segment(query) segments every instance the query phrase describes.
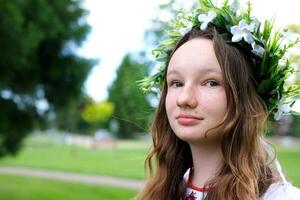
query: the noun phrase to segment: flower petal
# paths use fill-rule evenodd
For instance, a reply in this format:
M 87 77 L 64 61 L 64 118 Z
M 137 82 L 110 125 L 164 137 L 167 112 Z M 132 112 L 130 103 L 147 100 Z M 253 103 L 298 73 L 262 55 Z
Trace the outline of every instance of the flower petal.
M 188 22 L 187 26 L 179 29 L 179 31 L 182 36 L 189 32 L 189 30 L 190 32 L 193 26 L 193 23 L 192 22 Z
M 239 28 L 243 30 L 246 29 L 247 29 L 248 24 L 247 24 L 245 20 L 244 19 L 240 21 L 238 27 L 239 25 Z
M 187 29 L 185 28 L 180 28 L 179 31 L 182 36 L 183 36 L 187 33 Z
M 279 108 L 282 112 L 286 113 L 290 112 L 291 108 L 292 107 L 288 104 L 284 104 L 279 107 Z
M 262 57 L 265 51 L 265 49 L 259 45 L 255 44 L 255 42 L 252 43 L 252 49 L 253 47 L 252 51 L 253 53 L 261 57 Z
M 208 23 L 207 22 L 203 22 L 200 27 L 200 28 L 202 31 L 206 30 L 206 29 L 208 25 Z
M 237 26 L 232 26 L 231 28 L 231 32 L 234 36 L 236 34 L 241 34 L 242 33 L 241 29 Z
M 187 28 L 191 30 L 193 27 L 193 23 L 192 22 L 188 22 L 187 27 Z
M 209 20 L 210 21 L 211 21 L 216 17 L 216 13 L 213 11 L 209 11 L 207 15 L 207 17 Z
M 255 28 L 255 24 L 253 21 L 251 24 L 247 26 L 247 30 L 251 32 L 253 32 Z
M 251 34 L 252 33 L 247 33 L 246 31 L 243 35 L 244 40 L 248 43 L 251 44 L 255 41 L 254 40 Z
M 243 38 L 241 34 L 235 34 L 234 36 L 233 34 L 232 41 L 233 42 L 240 42 L 238 41 L 242 40 L 242 38 Z
M 203 22 L 207 20 L 207 16 L 204 14 L 200 14 L 198 17 L 198 21 Z

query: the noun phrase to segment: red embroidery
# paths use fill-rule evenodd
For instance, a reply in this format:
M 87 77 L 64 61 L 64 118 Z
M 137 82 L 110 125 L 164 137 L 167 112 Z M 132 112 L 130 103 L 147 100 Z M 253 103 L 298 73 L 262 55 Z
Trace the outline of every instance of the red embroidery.
M 197 200 L 197 196 L 196 198 L 195 195 L 196 193 L 192 191 L 189 196 L 186 197 L 185 200 Z
M 208 187 L 198 187 L 196 186 L 192 183 L 193 169 L 192 167 L 189 174 L 188 182 L 187 180 L 187 186 L 192 189 L 195 190 L 199 191 L 200 192 L 207 192 L 211 189 Z

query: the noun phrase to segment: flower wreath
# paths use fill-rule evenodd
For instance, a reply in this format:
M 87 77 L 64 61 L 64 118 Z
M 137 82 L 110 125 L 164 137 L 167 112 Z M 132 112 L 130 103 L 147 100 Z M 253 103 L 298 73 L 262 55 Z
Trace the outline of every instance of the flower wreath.
M 140 88 L 145 92 L 149 92 L 155 88 L 160 88 L 166 75 L 166 62 L 172 50 L 180 39 L 193 28 L 197 28 L 204 30 L 209 26 L 214 26 L 222 37 L 227 43 L 237 43 L 249 52 L 256 61 L 259 70 L 254 76 L 253 81 L 255 85 L 257 92 L 267 105 L 271 119 L 279 120 L 283 114 L 293 113 L 298 114 L 290 109 L 295 102 L 294 97 L 300 93 L 300 85 L 292 85 L 286 86 L 284 83 L 289 76 L 296 71 L 291 65 L 286 54 L 288 49 L 300 42 L 299 38 L 292 42 L 284 43 L 286 37 L 284 33 L 288 30 L 273 30 L 274 23 L 274 19 L 266 20 L 262 28 L 261 24 L 255 17 L 251 16 L 252 5 L 249 1 L 246 9 L 240 8 L 239 2 L 235 0 L 229 5 L 229 0 L 225 0 L 221 7 L 215 6 L 211 0 L 200 0 L 200 8 L 195 10 L 190 11 L 182 9 L 178 11 L 177 20 L 171 20 L 170 25 L 171 30 L 167 31 L 167 39 L 160 42 L 159 46 L 151 52 L 160 65 L 158 72 L 151 76 L 145 78 L 139 81 Z

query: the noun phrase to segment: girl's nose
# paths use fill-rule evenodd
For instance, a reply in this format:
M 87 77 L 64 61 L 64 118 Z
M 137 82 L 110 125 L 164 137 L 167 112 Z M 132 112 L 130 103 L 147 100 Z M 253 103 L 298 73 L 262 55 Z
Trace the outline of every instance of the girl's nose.
M 195 90 L 192 87 L 186 86 L 185 85 L 182 91 L 177 98 L 176 104 L 180 107 L 186 108 L 185 107 L 193 108 L 197 107 L 198 103 L 197 101 L 196 94 Z

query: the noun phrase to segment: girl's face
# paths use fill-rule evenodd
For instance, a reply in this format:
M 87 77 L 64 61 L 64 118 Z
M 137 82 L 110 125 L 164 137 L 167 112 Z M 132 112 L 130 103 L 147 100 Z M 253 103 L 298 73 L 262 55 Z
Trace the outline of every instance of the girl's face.
M 189 143 L 200 142 L 204 137 L 205 132 L 209 129 L 214 128 L 222 122 L 225 116 L 227 109 L 227 102 L 221 69 L 215 54 L 212 41 L 207 39 L 200 38 L 196 38 L 185 43 L 175 51 L 169 63 L 166 80 L 168 87 L 166 99 L 166 106 L 167 116 L 172 129 L 179 138 Z M 220 136 L 220 132 L 219 134 L 208 134 L 207 137 L 210 138 Z

